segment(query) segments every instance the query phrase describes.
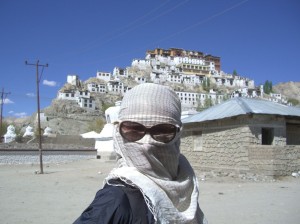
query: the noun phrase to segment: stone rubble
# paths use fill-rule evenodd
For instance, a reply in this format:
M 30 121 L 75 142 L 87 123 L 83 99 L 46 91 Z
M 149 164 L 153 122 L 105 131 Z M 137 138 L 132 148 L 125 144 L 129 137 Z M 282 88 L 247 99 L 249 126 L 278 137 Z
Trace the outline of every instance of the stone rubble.
M 238 173 L 232 172 L 212 171 L 208 172 L 204 172 L 197 176 L 200 181 L 213 180 L 224 182 L 229 181 L 237 181 L 256 182 L 274 182 L 278 180 L 273 177 L 274 176 L 268 176 L 250 173 L 236 174 Z
M 293 171 L 292 176 L 296 178 L 300 177 L 300 171 L 296 172 L 294 172 Z

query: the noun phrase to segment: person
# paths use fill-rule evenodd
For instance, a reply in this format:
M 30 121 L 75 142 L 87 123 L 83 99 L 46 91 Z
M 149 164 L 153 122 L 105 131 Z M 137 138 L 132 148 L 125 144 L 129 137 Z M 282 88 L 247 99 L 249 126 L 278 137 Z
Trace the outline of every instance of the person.
M 117 167 L 110 172 L 106 178 L 104 188 L 97 192 L 95 198 L 91 204 L 74 223 L 78 224 L 91 223 L 166 223 L 207 223 L 203 213 L 198 204 L 198 182 L 194 172 L 189 162 L 180 152 L 180 136 L 182 132 L 181 113 L 181 103 L 176 93 L 168 87 L 162 85 L 146 83 L 134 87 L 124 95 L 121 105 L 113 136 L 114 148 L 117 155 Z

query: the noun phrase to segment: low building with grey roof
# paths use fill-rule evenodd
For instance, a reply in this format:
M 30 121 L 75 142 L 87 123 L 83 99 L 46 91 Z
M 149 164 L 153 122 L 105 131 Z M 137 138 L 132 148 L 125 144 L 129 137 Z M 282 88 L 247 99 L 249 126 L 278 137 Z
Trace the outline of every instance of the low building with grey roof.
M 290 175 L 292 172 L 300 170 L 300 108 L 288 106 L 261 99 L 243 98 L 234 98 L 196 114 L 182 120 L 184 127 L 184 131 L 181 143 L 181 151 L 191 162 L 196 171 L 210 171 L 214 170 L 223 171 L 233 171 L 239 173 L 253 173 L 274 176 Z

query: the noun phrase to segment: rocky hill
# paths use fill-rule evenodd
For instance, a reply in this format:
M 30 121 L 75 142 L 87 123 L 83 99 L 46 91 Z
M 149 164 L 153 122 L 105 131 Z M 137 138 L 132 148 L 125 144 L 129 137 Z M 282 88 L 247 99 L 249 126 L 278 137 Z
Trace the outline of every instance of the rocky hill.
M 76 102 L 65 100 L 60 100 L 54 99 L 49 107 L 42 109 L 41 112 L 44 113 L 47 118 L 46 122 L 42 120 L 41 124 L 42 130 L 50 126 L 54 133 L 61 135 L 78 135 L 93 130 L 97 132 L 101 131 L 101 123 L 104 124 L 105 120 L 104 112 L 109 106 L 113 106 L 116 101 L 121 100 L 121 95 L 103 94 L 94 94 L 93 96 L 96 100 L 96 111 L 81 109 Z M 277 85 L 273 86 L 273 92 L 280 93 L 288 99 L 297 99 L 300 103 L 300 82 L 289 82 L 285 83 L 280 83 Z M 34 114 L 30 117 L 22 118 L 5 118 L 5 121 L 10 124 L 14 124 L 21 133 L 25 133 L 25 128 L 29 125 L 33 127 L 37 126 L 36 118 L 36 114 Z M 172 86 L 174 88 L 178 90 L 179 86 Z M 95 125 L 98 123 L 100 125 Z M 165 83 L 167 85 L 169 84 Z
M 277 93 L 279 93 L 283 95 L 289 99 L 295 99 L 299 101 L 300 103 L 300 82 L 287 82 L 285 83 L 280 83 L 274 86 L 273 87 L 273 91 Z
M 107 108 L 111 106 L 114 106 L 115 102 L 121 99 L 120 95 L 99 94 L 95 94 L 96 104 L 97 110 L 86 110 L 82 108 L 75 102 L 66 100 L 62 100 L 54 99 L 51 104 L 51 105 L 41 110 L 41 113 L 43 113 L 47 119 L 45 120 L 41 118 L 41 127 L 43 130 L 47 127 L 50 127 L 55 134 L 64 135 L 77 135 L 91 131 L 100 132 L 105 121 L 105 115 L 104 113 Z M 36 129 L 37 125 L 36 113 L 31 116 L 23 118 L 18 118 L 8 117 L 4 119 L 6 123 L 14 125 L 18 133 L 24 133 L 27 126 L 35 127 L 33 128 Z

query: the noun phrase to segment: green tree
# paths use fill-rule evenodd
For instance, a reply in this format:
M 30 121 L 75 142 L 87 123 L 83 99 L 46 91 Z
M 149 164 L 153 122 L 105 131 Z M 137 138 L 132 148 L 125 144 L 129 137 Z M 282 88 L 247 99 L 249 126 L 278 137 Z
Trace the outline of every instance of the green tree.
M 0 143 L 2 139 L 1 139 L 5 134 L 7 130 L 8 125 L 9 126 L 7 122 L 2 120 L 2 126 L 0 132 Z
M 263 86 L 264 93 L 269 94 L 273 92 L 272 87 L 272 81 L 270 81 L 266 80 Z
M 238 74 L 236 70 L 234 68 L 233 75 L 233 76 L 237 76 Z
M 209 91 L 210 87 L 210 79 L 209 78 L 205 78 L 202 83 L 202 86 L 203 90 L 208 91 Z
M 15 128 L 15 130 L 16 136 L 15 141 L 19 143 L 23 142 L 23 134 L 25 134 L 21 132 L 21 126 L 20 126 L 13 124 Z
M 204 102 L 204 109 L 206 109 L 214 105 L 213 104 L 213 103 L 211 98 L 207 97 Z
M 105 110 L 109 108 L 110 107 L 114 106 L 114 104 L 108 103 L 103 103 L 102 107 L 102 111 L 105 112 Z

